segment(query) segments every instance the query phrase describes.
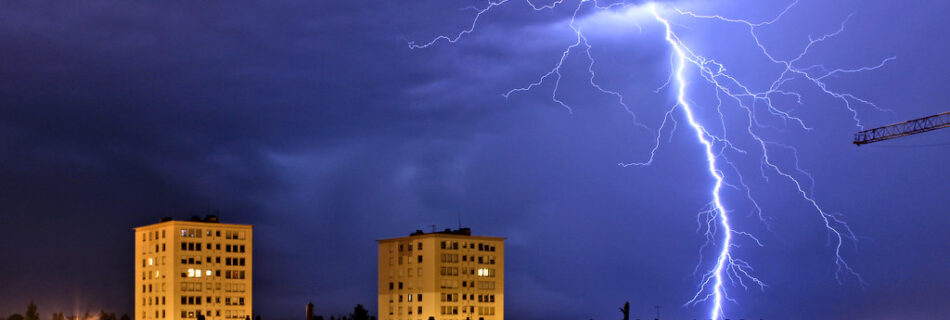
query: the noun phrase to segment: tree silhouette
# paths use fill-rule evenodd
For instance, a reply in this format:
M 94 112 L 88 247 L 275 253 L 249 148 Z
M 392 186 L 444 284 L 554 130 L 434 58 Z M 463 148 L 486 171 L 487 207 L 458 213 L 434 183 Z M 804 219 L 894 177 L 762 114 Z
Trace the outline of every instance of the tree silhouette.
M 24 315 L 24 320 L 39 320 L 39 315 L 37 309 L 37 305 L 31 300 L 27 307 L 27 311 Z
M 369 312 L 361 305 L 363 304 L 357 304 L 357 305 L 354 309 L 353 313 L 350 314 L 350 319 L 353 320 L 370 320 Z
M 7 318 L 7 320 L 24 320 L 24 317 L 22 315 L 18 314 L 14 314 Z

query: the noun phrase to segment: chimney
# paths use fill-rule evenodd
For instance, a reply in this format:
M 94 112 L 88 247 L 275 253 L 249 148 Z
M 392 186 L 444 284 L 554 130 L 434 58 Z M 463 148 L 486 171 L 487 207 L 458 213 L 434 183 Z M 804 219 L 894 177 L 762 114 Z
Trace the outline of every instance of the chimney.
M 311 302 L 308 303 L 306 307 L 306 320 L 314 320 L 314 306 L 311 300 Z

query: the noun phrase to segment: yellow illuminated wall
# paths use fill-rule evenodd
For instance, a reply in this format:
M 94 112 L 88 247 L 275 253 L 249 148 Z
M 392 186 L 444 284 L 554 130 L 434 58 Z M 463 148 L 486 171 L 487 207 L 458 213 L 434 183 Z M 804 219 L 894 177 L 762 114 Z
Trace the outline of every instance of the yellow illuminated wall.
M 378 320 L 427 320 L 431 318 L 438 320 L 504 320 L 504 238 L 496 237 L 473 236 L 451 232 L 418 234 L 407 237 L 378 240 Z
M 199 221 L 168 221 L 151 225 L 135 228 L 135 247 L 134 264 L 135 320 L 196 319 L 199 312 L 209 320 L 223 320 L 244 319 L 252 314 L 253 226 Z

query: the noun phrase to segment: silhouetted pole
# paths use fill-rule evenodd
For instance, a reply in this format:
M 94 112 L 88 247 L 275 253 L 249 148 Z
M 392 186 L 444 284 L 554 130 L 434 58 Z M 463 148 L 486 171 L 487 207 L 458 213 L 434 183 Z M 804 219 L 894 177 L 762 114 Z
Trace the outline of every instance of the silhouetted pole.
M 654 306 L 656 310 L 656 320 L 659 320 L 660 316 L 659 317 L 660 309 L 664 306 L 655 305 L 657 306 Z
M 623 316 L 623 320 L 629 320 L 629 302 L 625 302 L 625 303 L 622 308 L 620 308 L 621 313 L 622 311 Z

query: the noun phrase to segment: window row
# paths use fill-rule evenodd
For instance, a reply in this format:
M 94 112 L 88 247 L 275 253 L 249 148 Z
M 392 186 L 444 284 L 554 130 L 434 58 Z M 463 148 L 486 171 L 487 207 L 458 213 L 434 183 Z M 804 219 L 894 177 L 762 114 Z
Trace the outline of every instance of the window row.
M 418 255 L 416 259 L 417 263 L 422 263 L 423 261 L 423 257 L 422 255 Z M 403 256 L 399 256 L 398 258 L 398 262 L 400 265 L 404 263 L 404 258 Z M 411 256 L 407 256 L 405 260 L 409 263 L 412 261 Z M 392 265 L 392 257 L 390 257 L 390 265 Z
M 202 265 L 202 256 L 182 256 L 180 260 L 181 264 L 190 265 Z M 226 257 L 225 260 L 225 265 L 230 266 L 246 266 L 246 258 Z M 212 263 L 212 256 L 208 256 L 204 258 L 206 263 Z M 221 257 L 215 257 L 214 262 L 220 264 L 221 262 Z
M 202 291 L 203 286 L 202 283 L 196 282 L 182 282 L 180 288 L 181 291 L 186 292 L 198 292 Z M 207 284 L 208 290 L 211 290 L 211 284 L 209 283 Z
M 214 273 L 211 269 L 206 270 L 198 269 L 187 269 L 182 272 L 181 275 L 182 278 L 193 278 L 210 277 L 214 276 L 217 277 L 221 277 L 222 270 L 214 270 Z M 242 270 L 225 270 L 224 275 L 225 279 L 246 279 L 246 271 Z
M 184 228 L 180 230 L 180 237 L 197 238 L 202 238 L 202 229 L 194 228 Z M 243 231 L 225 231 L 225 239 L 240 240 L 246 240 L 246 233 Z M 219 230 L 214 231 L 210 230 L 204 230 L 204 235 L 209 238 L 214 237 L 221 237 L 221 231 Z
M 493 281 L 478 281 L 478 289 L 488 290 L 492 290 L 495 289 L 495 282 Z
M 454 288 L 458 288 L 459 286 L 459 281 L 457 280 L 442 279 L 441 282 L 440 288 L 450 288 L 448 289 Z
M 165 252 L 166 250 L 166 244 L 164 243 L 160 243 L 162 244 L 155 244 L 154 247 L 154 251 L 153 251 L 150 253 Z M 142 252 L 143 255 L 149 253 L 144 250 Z
M 481 315 L 495 315 L 495 307 L 478 307 L 478 314 Z
M 164 239 L 166 237 L 166 233 L 164 229 L 160 231 L 156 230 L 157 231 L 152 231 L 143 233 L 142 236 L 142 242 L 144 242 L 154 240 Z
M 245 258 L 225 258 L 226 262 L 225 265 L 230 266 L 245 266 L 246 260 Z
M 165 257 L 154 257 L 148 257 L 150 258 L 146 258 L 142 259 L 142 267 L 152 266 L 159 265 L 165 265 Z
M 417 306 L 415 309 L 417 314 L 422 314 L 423 310 L 421 306 Z M 406 310 L 408 310 L 408 314 L 411 315 L 413 314 L 413 307 L 407 307 Z M 393 306 L 389 306 L 389 315 L 393 315 L 394 313 L 393 312 L 394 308 Z M 398 311 L 401 315 L 402 314 L 404 309 L 401 305 L 399 308 L 398 306 Z
M 408 277 L 412 277 L 415 275 L 422 276 L 423 274 L 423 269 L 422 267 L 418 267 L 415 272 L 412 268 L 407 268 L 404 272 L 403 269 L 399 269 L 399 277 L 403 277 L 404 275 L 408 275 Z M 389 271 L 389 276 L 392 277 L 394 276 L 394 272 L 391 268 Z
M 445 276 L 458 276 L 459 274 L 459 268 L 457 267 L 441 267 L 440 274 L 440 275 Z
M 202 305 L 202 300 L 206 304 L 212 304 L 212 296 L 206 296 L 203 300 L 201 296 L 181 296 L 181 305 Z M 224 301 L 224 305 L 229 306 L 241 306 L 245 305 L 245 297 L 225 297 Z M 221 297 L 219 296 L 214 298 L 214 303 L 221 304 Z
M 224 310 L 224 319 L 245 319 L 246 315 L 243 310 Z M 181 311 L 181 318 L 192 319 L 197 318 L 197 316 L 203 314 L 206 316 L 211 316 L 212 312 L 209 310 L 203 312 L 200 310 L 196 311 Z M 222 316 L 222 310 L 215 310 L 214 316 L 218 317 Z
M 148 311 L 143 311 L 142 318 L 145 319 L 156 319 L 165 318 L 166 316 L 166 312 L 163 308 L 163 310 L 155 310 L 154 313 L 154 318 L 149 318 L 147 312 Z
M 202 251 L 202 244 L 193 242 L 181 242 L 181 251 Z M 246 252 L 246 245 L 229 245 L 225 245 L 225 252 L 243 253 Z M 204 250 L 212 250 L 212 243 L 205 243 Z M 221 244 L 215 244 L 214 249 L 220 251 L 221 249 Z
M 152 298 L 148 297 L 143 297 L 142 302 L 142 306 L 150 305 L 165 305 L 166 301 L 165 297 L 157 297 L 157 296 Z
M 462 242 L 461 249 L 476 249 L 479 251 L 491 252 L 495 252 L 495 245 L 492 244 L 480 243 L 468 242 Z M 440 241 L 440 249 L 453 250 L 459 250 L 459 242 L 455 241 Z
M 404 250 L 404 246 L 409 251 L 413 251 L 413 243 L 409 242 L 411 243 L 405 244 L 399 244 L 398 246 L 399 252 L 403 252 Z M 417 242 L 415 248 L 416 246 L 417 250 L 422 250 L 423 246 L 422 242 Z M 390 247 L 390 252 L 392 252 L 392 247 Z
M 405 301 L 408 302 L 413 302 L 414 295 L 412 294 L 407 294 L 406 296 L 405 294 Z M 416 302 L 420 302 L 423 301 L 423 295 L 421 294 L 417 294 L 416 296 L 415 294 L 416 300 Z M 398 299 L 398 302 L 403 302 L 404 300 L 403 298 L 404 296 L 400 294 L 401 295 L 397 295 Z M 393 302 L 392 295 L 390 298 L 390 303 L 392 303 Z
M 153 271 L 143 271 L 142 274 L 142 280 L 160 279 L 164 279 L 165 275 L 160 272 L 160 270 L 155 270 Z
M 481 264 L 495 264 L 495 256 L 483 256 L 465 255 L 461 255 L 461 262 L 471 262 Z M 440 262 L 445 263 L 456 263 L 460 262 L 458 254 L 440 254 Z
M 495 277 L 495 269 L 493 268 L 480 268 L 478 269 L 477 270 L 477 276 L 482 277 Z

